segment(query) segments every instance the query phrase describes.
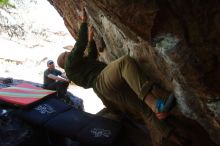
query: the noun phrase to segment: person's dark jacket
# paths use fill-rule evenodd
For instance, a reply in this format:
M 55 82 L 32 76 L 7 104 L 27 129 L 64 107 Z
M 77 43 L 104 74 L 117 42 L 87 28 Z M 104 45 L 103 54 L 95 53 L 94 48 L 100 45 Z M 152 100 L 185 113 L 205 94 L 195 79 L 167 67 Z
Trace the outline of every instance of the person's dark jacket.
M 88 32 L 87 23 L 82 23 L 80 27 L 80 30 L 78 35 L 78 39 L 67 60 L 65 63 L 65 71 L 67 76 L 69 80 L 73 81 L 75 84 L 84 88 L 88 88 L 95 87 L 92 85 L 94 85 L 96 78 L 100 73 L 106 66 L 106 64 L 97 60 L 98 54 L 95 42 L 92 40 L 89 44 L 88 50 L 88 54 L 86 57 L 84 53 L 88 42 Z

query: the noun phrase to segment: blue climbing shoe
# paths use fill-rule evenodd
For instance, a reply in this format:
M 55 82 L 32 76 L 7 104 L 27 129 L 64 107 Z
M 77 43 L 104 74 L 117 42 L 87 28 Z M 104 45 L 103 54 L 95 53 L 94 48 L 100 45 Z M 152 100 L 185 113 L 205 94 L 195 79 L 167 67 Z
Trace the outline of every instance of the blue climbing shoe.
M 176 104 L 176 100 L 173 94 L 170 94 L 168 98 L 166 100 L 158 99 L 156 101 L 156 108 L 158 112 L 170 112 L 172 109 Z

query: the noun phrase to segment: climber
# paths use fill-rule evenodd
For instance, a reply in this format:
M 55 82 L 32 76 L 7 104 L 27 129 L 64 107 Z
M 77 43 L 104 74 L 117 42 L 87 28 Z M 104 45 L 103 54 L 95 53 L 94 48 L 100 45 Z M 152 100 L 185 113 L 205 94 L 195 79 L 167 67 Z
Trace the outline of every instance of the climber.
M 60 67 L 65 69 L 68 78 L 76 84 L 82 87 L 87 88 L 92 88 L 105 105 L 109 108 L 121 112 L 128 112 L 134 115 L 137 115 L 143 119 L 147 127 L 149 127 L 153 141 L 157 145 L 161 144 L 162 139 L 166 138 L 177 143 L 181 144 L 182 140 L 177 135 L 171 126 L 168 126 L 164 120 L 168 115 L 169 111 L 174 107 L 175 99 L 172 95 L 168 97 L 166 101 L 156 97 L 154 94 L 155 89 L 165 93 L 166 91 L 159 87 L 144 74 L 142 72 L 137 64 L 134 59 L 133 59 L 127 55 L 120 58 L 112 62 L 108 65 L 104 63 L 97 60 L 98 54 L 96 47 L 95 41 L 93 40 L 94 32 L 94 28 L 90 26 L 88 33 L 87 22 L 87 16 L 85 10 L 83 10 L 82 21 L 79 32 L 78 39 L 73 49 L 69 52 L 65 52 L 60 54 L 58 58 L 57 62 Z M 89 42 L 88 49 L 88 56 L 83 55 L 87 45 L 87 42 Z
M 43 87 L 46 89 L 53 90 L 57 91 L 57 96 L 62 98 L 66 98 L 67 89 L 69 84 L 69 81 L 65 75 L 65 74 L 60 71 L 56 69 L 55 68 L 54 62 L 52 60 L 48 60 L 47 63 L 47 67 L 48 67 L 44 72 L 44 82 Z

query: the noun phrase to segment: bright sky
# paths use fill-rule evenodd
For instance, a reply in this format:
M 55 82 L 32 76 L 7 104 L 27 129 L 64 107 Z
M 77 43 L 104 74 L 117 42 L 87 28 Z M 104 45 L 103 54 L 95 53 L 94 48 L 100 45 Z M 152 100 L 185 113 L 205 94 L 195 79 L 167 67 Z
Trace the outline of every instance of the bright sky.
M 30 11 L 30 13 L 28 13 L 29 19 L 33 19 L 32 20 L 40 25 L 44 25 L 49 28 L 53 31 L 62 31 L 60 30 L 67 32 L 67 30 L 65 26 L 64 25 L 63 20 L 53 6 L 46 0 L 41 0 L 37 1 L 38 5 L 36 6 L 35 4 L 34 9 L 34 11 Z

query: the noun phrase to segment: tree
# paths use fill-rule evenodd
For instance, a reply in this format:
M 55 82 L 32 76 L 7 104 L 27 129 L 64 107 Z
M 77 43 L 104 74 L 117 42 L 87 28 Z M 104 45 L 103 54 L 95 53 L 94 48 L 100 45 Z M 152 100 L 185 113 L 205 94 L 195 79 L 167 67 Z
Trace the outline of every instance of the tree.
M 0 0 L 0 7 L 4 6 L 2 7 L 7 6 L 15 8 L 15 5 L 12 4 L 8 1 L 10 0 Z

